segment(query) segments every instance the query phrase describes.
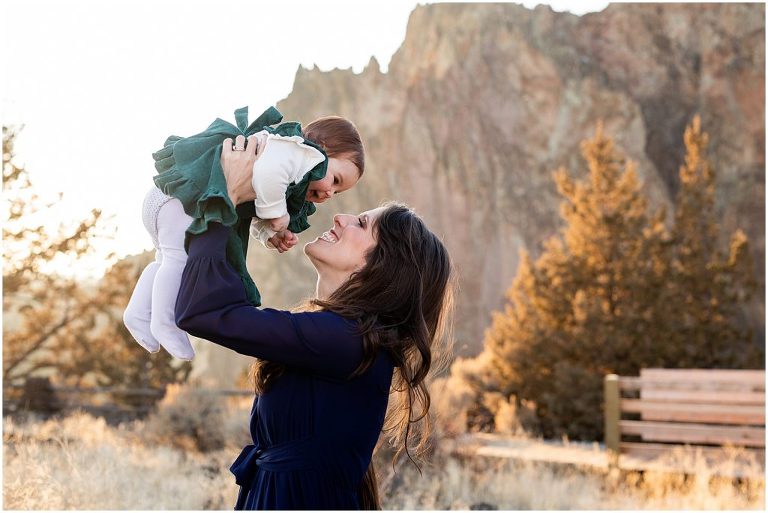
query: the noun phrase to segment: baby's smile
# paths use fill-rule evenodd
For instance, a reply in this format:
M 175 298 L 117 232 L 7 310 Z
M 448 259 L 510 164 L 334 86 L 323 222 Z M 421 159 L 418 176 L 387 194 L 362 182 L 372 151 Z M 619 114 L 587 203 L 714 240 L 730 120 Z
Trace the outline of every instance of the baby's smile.
M 306 199 L 311 202 L 320 203 L 324 202 L 328 197 L 325 192 L 317 190 L 308 190 L 307 192 Z

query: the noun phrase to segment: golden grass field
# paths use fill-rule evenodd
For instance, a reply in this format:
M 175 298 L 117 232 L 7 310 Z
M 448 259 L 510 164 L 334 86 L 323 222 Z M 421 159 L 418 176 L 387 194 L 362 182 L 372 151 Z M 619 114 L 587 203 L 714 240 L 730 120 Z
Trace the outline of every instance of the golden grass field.
M 115 509 L 232 509 L 238 489 L 228 468 L 247 437 L 248 403 L 234 401 L 219 412 L 219 420 L 197 429 L 192 436 L 162 429 L 178 421 L 178 409 L 167 412 L 175 402 L 196 403 L 186 394 L 161 404 L 158 412 L 144 421 L 132 421 L 113 428 L 100 418 L 81 413 L 44 421 L 4 419 L 4 472 L 3 495 L 5 508 L 18 510 Z M 422 477 L 407 459 L 401 459 L 393 473 L 389 458 L 378 454 L 376 458 L 384 509 L 763 509 L 765 498 L 765 478 L 738 480 L 713 478 L 704 467 L 696 475 L 600 472 L 577 466 L 550 465 L 546 463 L 483 457 L 456 458 L 438 449 L 430 466 L 422 468 Z M 212 437 L 204 430 L 218 429 L 226 442 L 222 448 L 203 452 L 196 449 L 194 436 Z

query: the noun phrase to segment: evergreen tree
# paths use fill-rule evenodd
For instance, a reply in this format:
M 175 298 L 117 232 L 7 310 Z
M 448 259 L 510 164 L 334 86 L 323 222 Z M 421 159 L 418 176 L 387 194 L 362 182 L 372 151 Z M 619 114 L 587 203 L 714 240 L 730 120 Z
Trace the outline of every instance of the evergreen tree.
M 582 152 L 590 171 L 585 181 L 573 181 L 563 169 L 556 172 L 555 181 L 562 197 L 561 214 L 565 224 L 560 234 L 549 239 L 536 263 L 523 253 L 518 273 L 507 295 L 508 301 L 504 312 L 495 314 L 484 344 L 494 386 L 485 388 L 485 393 L 500 393 L 515 400 L 535 403 L 536 425 L 532 426 L 546 436 L 569 435 L 576 438 L 599 439 L 602 435 L 602 380 L 605 373 L 636 375 L 642 367 L 734 367 L 745 363 L 734 355 L 745 353 L 745 336 L 736 336 L 738 321 L 733 315 L 749 294 L 747 239 L 739 232 L 734 235 L 727 259 L 716 256 L 717 225 L 714 219 L 693 215 L 713 196 L 712 173 L 703 156 L 703 139 L 698 128 L 686 130 L 687 164 L 681 171 L 682 186 L 675 226 L 671 236 L 665 228 L 663 208 L 651 216 L 631 161 L 623 160 L 599 122 L 593 139 L 582 142 Z M 680 330 L 681 321 L 688 329 Z
M 696 116 L 683 134 L 686 150 L 685 162 L 679 173 L 681 187 L 678 194 L 672 238 L 673 251 L 667 303 L 673 307 L 666 312 L 673 315 L 671 333 L 678 339 L 672 346 L 677 350 L 671 359 L 680 366 L 760 368 L 764 365 L 760 347 L 751 343 L 753 336 L 741 309 L 751 298 L 757 288 L 747 236 L 740 229 L 733 233 L 726 251 L 720 250 L 724 238 L 717 223 L 715 203 L 715 173 L 706 157 L 708 135 L 701 131 L 700 117 Z

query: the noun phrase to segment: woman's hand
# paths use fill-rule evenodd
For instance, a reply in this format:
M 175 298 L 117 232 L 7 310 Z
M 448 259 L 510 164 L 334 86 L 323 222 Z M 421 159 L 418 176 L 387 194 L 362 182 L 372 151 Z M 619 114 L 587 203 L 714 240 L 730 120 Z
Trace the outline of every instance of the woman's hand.
M 255 135 L 248 136 L 247 145 L 244 135 L 238 135 L 234 142 L 235 147 L 241 148 L 245 147 L 245 151 L 233 150 L 233 142 L 231 138 L 225 139 L 222 144 L 221 164 L 227 184 L 227 192 L 234 206 L 256 198 L 252 183 L 253 165 L 257 159 L 258 139 Z

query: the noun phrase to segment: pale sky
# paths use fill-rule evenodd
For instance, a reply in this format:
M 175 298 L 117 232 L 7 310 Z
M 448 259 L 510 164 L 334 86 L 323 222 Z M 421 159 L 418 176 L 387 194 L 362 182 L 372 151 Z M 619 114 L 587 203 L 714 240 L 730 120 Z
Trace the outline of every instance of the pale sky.
M 117 228 L 117 239 L 99 245 L 103 255 L 113 249 L 120 256 L 138 253 L 153 247 L 141 223 L 141 202 L 155 172 L 151 155 L 170 134 L 189 135 L 202 131 L 216 116 L 232 121 L 234 109 L 249 104 L 252 116 L 289 95 L 298 65 L 326 70 L 351 67 L 358 74 L 374 55 L 385 72 L 391 57 L 403 41 L 409 13 L 419 2 L 404 0 L 368 1 L 210 2 L 190 1 L 67 1 L 51 2 L 3 0 L 0 26 L 3 36 L 2 124 L 24 124 L 16 145 L 17 161 L 25 165 L 40 196 L 54 200 L 60 191 L 64 196 L 48 218 L 74 221 L 85 217 L 92 208 L 101 208 Z M 554 10 L 581 14 L 604 9 L 606 1 L 569 2 L 565 1 L 540 2 L 527 0 L 521 3 L 529 7 L 548 2 Z M 78 266 L 77 273 L 101 274 L 107 264 L 102 257 Z

